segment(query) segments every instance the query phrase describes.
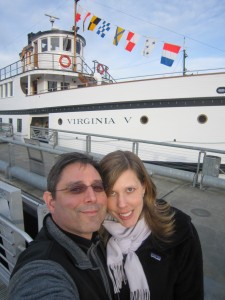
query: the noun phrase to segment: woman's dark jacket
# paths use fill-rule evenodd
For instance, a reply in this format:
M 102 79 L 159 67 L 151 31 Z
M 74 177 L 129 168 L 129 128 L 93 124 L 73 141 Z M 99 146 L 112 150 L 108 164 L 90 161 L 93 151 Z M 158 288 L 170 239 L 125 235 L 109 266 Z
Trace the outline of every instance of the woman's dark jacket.
M 146 239 L 136 252 L 143 267 L 149 286 L 151 296 L 151 300 L 204 300 L 203 283 L 203 271 L 202 250 L 197 232 L 191 221 L 190 217 L 179 210 L 175 209 L 175 229 L 176 231 L 171 242 L 169 243 L 163 243 L 158 241 L 151 235 Z M 124 286 L 120 295 L 121 300 L 130 300 L 128 285 Z

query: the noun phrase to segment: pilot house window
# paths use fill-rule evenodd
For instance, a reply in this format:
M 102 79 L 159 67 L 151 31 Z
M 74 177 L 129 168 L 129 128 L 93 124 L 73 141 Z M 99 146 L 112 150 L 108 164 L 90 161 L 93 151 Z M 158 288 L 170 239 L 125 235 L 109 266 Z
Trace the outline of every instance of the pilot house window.
M 52 37 L 51 40 L 51 49 L 49 50 L 54 51 L 58 51 L 59 49 L 59 38 L 57 37 Z
M 63 38 L 63 51 L 71 51 L 71 39 L 70 39 L 66 37 L 67 38 Z
M 47 38 L 45 38 L 41 40 L 41 46 L 42 52 L 44 52 L 48 51 L 48 42 Z

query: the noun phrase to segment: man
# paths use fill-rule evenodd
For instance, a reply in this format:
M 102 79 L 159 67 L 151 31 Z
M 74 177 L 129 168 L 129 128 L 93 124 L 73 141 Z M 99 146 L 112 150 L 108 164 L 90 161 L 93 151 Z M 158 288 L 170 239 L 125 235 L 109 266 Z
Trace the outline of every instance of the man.
M 43 223 L 43 227 L 35 239 L 29 246 L 20 256 L 12 274 L 9 286 L 9 291 L 8 295 L 10 300 L 28 299 L 67 299 L 80 300 L 87 299 L 98 300 L 112 299 L 111 292 L 111 286 L 108 277 L 104 253 L 103 249 L 96 233 L 104 219 L 106 211 L 106 196 L 99 170 L 98 165 L 91 157 L 77 153 L 68 153 L 62 155 L 52 168 L 48 176 L 47 185 L 48 191 L 44 192 L 43 198 L 50 212 L 45 218 Z

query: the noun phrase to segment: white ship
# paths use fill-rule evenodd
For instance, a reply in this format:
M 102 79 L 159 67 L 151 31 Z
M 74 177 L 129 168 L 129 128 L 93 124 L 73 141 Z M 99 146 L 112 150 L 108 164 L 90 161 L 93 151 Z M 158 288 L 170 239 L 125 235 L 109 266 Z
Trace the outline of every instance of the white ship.
M 77 31 L 74 25 L 74 31 L 57 30 L 53 26 L 51 30 L 28 34 L 28 44 L 21 50 L 19 61 L 0 69 L 0 122 L 13 124 L 13 137 L 16 141 L 31 137 L 31 126 L 38 126 L 58 130 L 70 131 L 145 140 L 211 148 L 225 151 L 225 73 L 221 72 L 164 77 L 117 82 L 110 76 L 108 67 L 100 62 L 94 61 L 94 66 L 90 67 L 85 63 L 84 56 L 86 41 Z M 58 145 L 74 148 L 74 140 L 59 135 Z M 155 158 L 155 160 L 173 161 L 173 158 L 165 153 L 164 157 Z M 179 160 L 189 161 L 188 157 Z M 50 20 L 54 23 L 54 17 Z

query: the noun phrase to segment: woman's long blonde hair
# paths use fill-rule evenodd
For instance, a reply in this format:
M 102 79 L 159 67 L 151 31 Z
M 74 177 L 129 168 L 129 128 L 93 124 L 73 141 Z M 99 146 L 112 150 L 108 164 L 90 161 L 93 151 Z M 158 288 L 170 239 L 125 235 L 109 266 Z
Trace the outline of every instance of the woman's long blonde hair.
M 123 151 L 119 150 L 110 153 L 105 156 L 100 162 L 100 168 L 103 181 L 105 188 L 106 194 L 109 194 L 117 180 L 123 172 L 130 169 L 134 172 L 141 183 L 145 188 L 145 192 L 143 200 L 144 201 L 143 210 L 143 214 L 147 224 L 149 227 L 153 235 L 158 239 L 165 242 L 170 240 L 170 238 L 174 232 L 174 222 L 173 218 L 174 214 L 170 206 L 167 202 L 163 201 L 156 201 L 156 187 L 146 169 L 143 163 L 139 157 L 133 153 L 129 151 Z

